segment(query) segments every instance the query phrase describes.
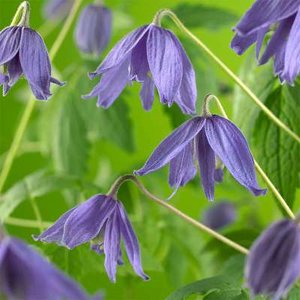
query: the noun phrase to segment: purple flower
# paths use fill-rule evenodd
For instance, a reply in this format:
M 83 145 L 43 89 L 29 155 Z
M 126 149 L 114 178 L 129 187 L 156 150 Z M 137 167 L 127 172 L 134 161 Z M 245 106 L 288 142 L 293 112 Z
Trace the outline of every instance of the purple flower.
M 99 56 L 102 52 L 107 46 L 110 40 L 111 36 L 112 18 L 111 11 L 102 5 L 90 4 L 83 9 L 80 16 L 76 27 L 75 34 L 75 40 L 78 47 L 82 52 Z
M 110 196 L 102 195 L 96 195 L 85 202 L 68 211 L 58 219 L 56 223 L 34 239 L 46 242 L 53 242 L 71 249 L 87 242 L 91 242 L 93 250 L 100 254 L 105 253 L 105 267 L 110 280 L 116 282 L 116 272 L 117 264 L 122 264 L 121 238 L 123 239 L 128 258 L 136 273 L 146 281 L 149 277 L 144 273 L 141 264 L 141 258 L 139 244 L 131 224 L 127 216 L 125 209 L 120 201 L 116 200 Z
M 35 251 L 21 241 L 17 239 L 9 237 L 5 237 L 0 242 L 0 294 L 7 296 L 7 299 L 40 300 L 52 300 L 71 299 L 82 300 L 91 299 L 79 288 L 75 282 L 66 276 L 60 271 L 55 268 Z M 99 296 L 92 299 L 102 299 Z
M 223 201 L 216 204 L 210 207 L 204 212 L 203 219 L 203 223 L 207 226 L 215 230 L 218 230 L 223 228 L 233 223 L 236 219 L 236 210 L 234 206 L 234 205 L 227 201 Z
M 252 44 L 256 43 L 256 54 L 259 64 L 264 64 L 272 57 L 274 57 L 274 71 L 283 83 L 285 81 L 292 85 L 300 71 L 300 63 L 299 59 L 300 51 L 300 0 L 257 0 L 242 18 L 235 28 L 236 34 L 231 44 L 232 49 L 239 55 L 243 54 Z M 267 33 L 274 29 L 274 33 L 268 42 L 263 55 L 259 58 L 264 39 Z
M 51 67 L 46 47 L 42 38 L 37 32 L 29 28 L 21 26 L 11 26 L 4 29 L 0 32 L 0 66 L 4 66 L 5 74 L 5 83 L 1 82 L 0 83 L 4 85 L 3 94 L 5 95 L 21 76 L 24 74 L 31 87 L 32 91 L 37 99 L 44 100 L 51 96 L 50 89 L 50 82 L 60 85 L 64 84 L 51 77 Z
M 154 151 L 143 167 L 134 173 L 140 175 L 144 175 L 157 170 L 170 163 L 169 178 L 169 183 L 175 190 L 184 185 L 194 177 L 196 173 L 196 169 L 193 161 L 194 155 L 197 159 L 199 164 L 203 187 L 206 195 L 209 200 L 214 200 L 214 188 L 215 182 L 218 176 L 215 176 L 217 159 L 221 160 L 236 180 L 257 196 L 265 193 L 266 191 L 258 186 L 254 168 L 254 162 L 246 140 L 239 129 L 233 123 L 226 119 L 217 115 L 213 115 L 209 117 L 195 117 L 186 122 L 179 127 L 160 144 Z
M 43 7 L 43 13 L 45 18 L 48 19 L 62 19 L 66 17 L 70 11 L 72 6 L 74 2 L 73 0 L 48 0 Z
M 250 287 L 252 294 L 256 295 L 262 293 L 269 295 L 272 295 L 272 299 L 277 300 L 281 299 L 291 286 L 300 276 L 300 226 L 291 220 L 283 220 L 273 224 L 266 230 L 262 234 L 255 242 L 251 249 L 248 257 L 245 271 L 248 285 Z
M 191 114 L 195 112 L 196 93 L 195 73 L 193 67 L 182 46 L 174 34 L 170 31 L 157 26 L 153 24 L 149 24 L 131 32 L 118 43 L 110 52 L 96 71 L 90 74 L 91 78 L 102 75 L 101 80 L 90 93 L 83 98 L 98 97 L 97 105 L 106 108 L 110 107 L 120 94 L 127 84 L 134 80 L 142 83 L 140 95 L 144 109 L 149 111 L 152 106 L 154 98 L 154 88 L 157 88 L 161 102 L 170 106 L 176 102 L 184 113 Z

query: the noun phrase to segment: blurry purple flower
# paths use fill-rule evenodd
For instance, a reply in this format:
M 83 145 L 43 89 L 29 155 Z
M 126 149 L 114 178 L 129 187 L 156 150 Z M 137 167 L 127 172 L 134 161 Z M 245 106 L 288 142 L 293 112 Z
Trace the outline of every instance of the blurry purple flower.
M 152 106 L 154 98 L 154 88 L 157 88 L 161 102 L 170 106 L 176 102 L 184 113 L 191 114 L 195 112 L 196 92 L 195 73 L 193 67 L 181 44 L 175 35 L 170 31 L 152 24 L 138 28 L 131 32 L 118 43 L 113 48 L 102 63 L 95 72 L 90 74 L 90 78 L 103 75 L 101 80 L 90 93 L 83 98 L 98 97 L 97 105 L 106 108 L 110 107 L 120 94 L 127 84 L 134 80 L 142 83 L 140 95 L 144 109 L 149 111 Z
M 107 46 L 111 37 L 112 18 L 111 11 L 102 5 L 90 4 L 83 9 L 80 16 L 76 27 L 75 34 L 75 40 L 77 45 L 82 52 L 99 56 L 102 52 Z
M 221 168 L 216 168 L 214 174 L 214 178 L 215 182 L 219 182 L 217 183 L 223 182 L 224 174 L 223 169 Z
M 203 223 L 207 226 L 215 230 L 218 230 L 223 228 L 233 223 L 236 219 L 236 210 L 234 206 L 234 205 L 227 201 L 222 201 L 224 202 L 219 202 L 214 205 L 213 206 L 208 208 L 204 213 L 203 218 Z
M 4 237 L 0 242 L 0 294 L 5 296 L 9 299 L 36 300 L 52 300 L 69 299 L 84 300 L 91 299 L 78 287 L 76 283 L 61 272 L 55 268 L 35 251 L 21 241 L 17 239 L 9 237 Z M 98 296 L 92 299 L 102 299 Z
M 255 242 L 250 251 L 247 262 L 245 271 L 248 285 L 253 295 L 263 293 L 268 295 L 272 295 L 272 300 L 279 300 L 288 290 L 291 286 L 300 276 L 300 226 L 291 220 L 283 220 L 273 224 L 266 230 L 262 234 Z
M 43 7 L 43 13 L 45 18 L 48 19 L 62 19 L 66 17 L 70 11 L 74 2 L 74 0 L 47 0 L 44 6 Z
M 5 96 L 9 90 L 23 74 L 25 76 L 31 87 L 32 91 L 37 99 L 44 100 L 51 96 L 50 89 L 50 82 L 60 85 L 64 84 L 51 77 L 51 67 L 46 47 L 42 38 L 37 32 L 29 28 L 21 26 L 11 26 L 4 29 L 0 32 L 0 66 L 4 66 L 5 74 L 5 81 L 4 85 L 2 77 L 3 93 Z
M 256 43 L 256 54 L 259 64 L 265 64 L 273 55 L 274 59 L 274 71 L 283 83 L 285 81 L 292 85 L 300 71 L 300 63 L 299 59 L 300 53 L 300 0 L 257 0 L 242 18 L 235 28 L 236 34 L 231 44 L 232 49 L 239 55 L 243 54 L 252 44 Z M 267 33 L 275 27 L 275 31 L 270 39 L 262 56 L 259 58 L 264 39 Z
M 138 241 L 131 224 L 127 216 L 125 209 L 120 201 L 116 200 L 110 196 L 102 195 L 95 195 L 92 198 L 70 210 L 60 217 L 56 223 L 35 239 L 46 242 L 53 242 L 71 249 L 87 242 L 91 242 L 93 250 L 100 254 L 105 253 L 105 267 L 110 280 L 116 282 L 116 270 L 117 264 L 121 264 L 122 259 L 121 244 L 123 238 L 128 258 L 136 273 L 146 281 L 149 277 L 144 273 L 141 264 L 140 250 Z
M 194 177 L 196 173 L 196 169 L 192 158 L 196 156 L 199 164 L 203 187 L 206 195 L 209 200 L 214 200 L 215 171 L 216 167 L 216 157 L 222 161 L 229 171 L 238 182 L 252 192 L 255 196 L 265 194 L 266 190 L 259 188 L 255 173 L 253 157 L 250 152 L 247 142 L 239 129 L 231 121 L 219 116 L 214 115 L 209 117 L 195 117 L 186 122 L 179 127 L 160 144 L 154 151 L 143 167 L 134 173 L 140 175 L 144 175 L 155 171 L 170 163 L 169 179 L 169 183 L 175 190 L 184 185 Z

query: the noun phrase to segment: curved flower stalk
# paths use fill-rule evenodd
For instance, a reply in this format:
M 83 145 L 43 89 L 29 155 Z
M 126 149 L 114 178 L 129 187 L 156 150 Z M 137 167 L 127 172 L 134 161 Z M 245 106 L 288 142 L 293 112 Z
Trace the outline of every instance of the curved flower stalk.
M 121 239 L 123 239 L 128 258 L 136 273 L 145 280 L 150 279 L 144 272 L 141 265 L 141 258 L 139 244 L 136 235 L 128 218 L 124 207 L 121 202 L 115 199 L 110 195 L 95 195 L 84 203 L 73 208 L 60 217 L 55 224 L 34 239 L 50 243 L 53 242 L 71 249 L 88 242 L 92 243 L 90 248 L 100 254 L 105 254 L 105 267 L 110 280 L 116 282 L 116 275 L 117 265 L 123 264 L 122 258 Z
M 71 10 L 73 4 L 73 0 L 47 0 L 44 5 L 43 8 L 43 14 L 46 19 L 57 20 L 64 19 L 68 14 Z
M 90 55 L 99 56 L 107 46 L 109 42 L 111 37 L 112 23 L 112 16 L 111 11 L 107 8 L 100 4 L 90 4 L 83 9 L 79 17 L 74 36 L 76 44 L 81 51 Z
M 300 64 L 299 60 L 300 50 L 300 0 L 257 0 L 249 10 L 245 14 L 235 28 L 236 34 L 231 44 L 232 49 L 239 55 L 243 54 L 252 44 L 256 43 L 256 54 L 259 64 L 265 64 L 272 57 L 274 57 L 274 73 L 279 76 L 281 81 L 293 85 L 293 84 L 300 72 Z M 262 55 L 260 55 L 264 40 L 268 32 L 275 27 L 276 28 L 265 49 Z
M 153 24 L 143 26 L 131 32 L 116 44 L 95 72 L 90 73 L 90 78 L 98 77 L 102 76 L 99 83 L 95 87 L 89 94 L 82 97 L 87 98 L 98 97 L 97 105 L 106 108 L 110 107 L 121 93 L 127 84 L 133 81 L 141 82 L 142 86 L 140 97 L 145 110 L 151 110 L 154 99 L 154 89 L 157 88 L 161 102 L 170 106 L 175 102 L 181 109 L 183 113 L 190 114 L 195 113 L 196 92 L 195 73 L 193 67 L 185 51 L 176 36 L 170 31 L 160 27 L 152 23 Z
M 36 252 L 27 245 L 18 239 L 6 236 L 1 238 L 0 243 L 0 294 L 6 296 L 6 299 L 42 300 L 54 300 L 67 299 L 86 300 L 90 299 L 99 300 L 103 298 L 101 296 L 91 297 L 87 296 L 79 286 L 75 282 L 53 266 Z
M 286 294 L 289 289 L 300 277 L 300 229 L 299 224 L 291 220 L 282 220 L 275 223 L 262 233 L 260 237 L 255 242 L 250 250 L 245 269 L 247 283 L 253 295 L 257 295 L 262 293 L 271 296 L 273 300 L 278 300 Z

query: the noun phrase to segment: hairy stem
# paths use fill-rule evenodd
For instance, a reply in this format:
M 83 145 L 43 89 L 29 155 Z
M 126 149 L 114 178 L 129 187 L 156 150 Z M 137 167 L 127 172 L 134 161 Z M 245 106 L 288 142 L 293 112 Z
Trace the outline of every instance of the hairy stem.
M 25 132 L 34 109 L 36 101 L 32 96 L 28 102 L 24 112 L 22 116 L 10 148 L 4 161 L 2 169 L 0 175 L 0 195 L 3 188 L 11 168 L 15 157 L 23 138 Z M 67 33 L 68 32 L 80 6 L 82 0 L 75 0 L 74 4 L 70 13 L 67 18 L 63 27 L 53 45 L 50 50 L 49 55 L 51 62 L 57 53 L 57 52 L 65 38 Z
M 251 90 L 238 76 L 234 74 L 232 70 L 218 57 L 199 39 L 185 27 L 183 23 L 179 19 L 174 12 L 168 9 L 161 9 L 156 15 L 153 22 L 156 24 L 160 24 L 160 20 L 165 16 L 169 16 L 178 27 L 189 37 L 217 63 L 235 82 L 254 102 L 273 122 L 295 140 L 300 144 L 300 137 L 294 132 L 275 115 L 269 108 L 265 106 L 262 102 Z

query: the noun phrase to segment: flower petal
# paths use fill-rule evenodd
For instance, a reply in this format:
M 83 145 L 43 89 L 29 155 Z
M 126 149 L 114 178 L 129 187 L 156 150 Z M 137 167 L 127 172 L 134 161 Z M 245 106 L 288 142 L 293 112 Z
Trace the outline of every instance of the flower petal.
M 6 63 L 16 56 L 19 50 L 22 37 L 23 29 L 24 28 L 16 26 L 12 26 L 4 29 L 0 32 L 0 65 L 2 65 Z
M 140 96 L 142 100 L 143 108 L 147 111 L 149 111 L 152 107 L 154 99 L 154 85 L 153 80 L 149 77 L 147 76 L 142 84 L 142 88 L 140 94 Z
M 143 167 L 134 173 L 141 176 L 149 173 L 161 168 L 169 162 L 181 152 L 188 144 L 197 135 L 204 125 L 205 121 L 202 117 L 195 117 L 187 121 L 179 127 L 170 135 L 161 142 L 160 144 L 154 151 Z
M 252 192 L 256 196 L 265 194 L 267 190 L 259 188 L 257 181 L 254 166 L 254 161 L 246 140 L 240 130 L 230 121 L 222 117 L 214 115 L 206 120 L 205 131 L 207 138 L 209 144 L 215 153 L 222 161 L 236 180 Z
M 195 139 L 196 143 L 196 151 L 199 164 L 200 171 L 202 184 L 205 194 L 209 201 L 214 201 L 214 193 L 215 177 L 214 179 L 216 162 L 215 159 L 215 155 L 213 150 L 209 144 L 204 130 L 201 130 Z
M 149 32 L 147 42 L 147 56 L 150 69 L 156 87 L 157 87 L 160 97 L 162 103 L 168 103 L 169 106 L 175 101 L 175 97 L 181 85 L 183 74 L 182 56 L 180 50 L 174 41 L 173 34 L 169 31 L 160 27 L 153 25 Z

